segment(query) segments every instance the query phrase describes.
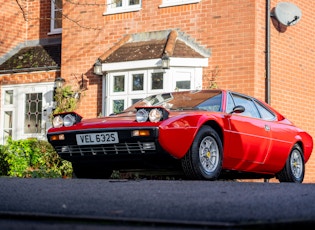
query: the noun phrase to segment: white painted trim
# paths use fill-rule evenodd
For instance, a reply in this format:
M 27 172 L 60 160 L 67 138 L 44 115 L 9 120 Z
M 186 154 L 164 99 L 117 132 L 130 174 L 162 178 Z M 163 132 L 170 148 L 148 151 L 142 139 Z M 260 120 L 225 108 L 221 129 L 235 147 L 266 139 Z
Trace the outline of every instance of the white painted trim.
M 163 2 L 159 7 L 161 8 L 175 6 L 180 5 L 191 4 L 198 3 L 202 0 L 163 0 Z
M 55 8 L 55 0 L 51 0 L 51 12 L 50 27 L 50 32 L 46 34 L 50 35 L 57 34 L 63 33 L 62 32 L 62 28 L 54 28 L 55 24 L 55 17 L 56 13 Z M 62 13 L 62 8 L 61 11 Z
M 134 12 L 140 11 L 143 8 L 139 7 L 133 7 L 135 8 L 123 9 L 118 9 L 114 10 L 112 9 L 109 11 L 103 13 L 103 16 L 117 14 L 121 13 Z
M 105 72 L 129 70 L 138 69 L 140 69 L 161 68 L 161 59 L 151 59 L 147 60 L 134 61 L 126 62 L 106 63 L 102 63 L 102 71 Z M 172 58 L 174 57 L 170 58 L 170 66 L 173 67 L 207 67 L 208 65 L 208 58 Z
M 120 71 L 124 70 L 139 69 L 156 68 L 161 66 L 161 59 L 151 59 L 147 60 L 133 61 L 128 62 L 124 62 L 108 63 L 102 63 L 102 71 L 104 72 L 115 71 L 119 70 Z
M 113 0 L 107 0 L 107 5 L 106 10 L 103 14 L 104 16 L 107 15 L 122 13 L 128 12 L 132 12 L 139 11 L 141 10 L 142 0 L 139 1 L 139 4 L 133 5 L 128 5 L 128 1 L 126 0 L 122 0 L 122 6 L 115 7 L 111 4 L 115 4 L 115 1 Z

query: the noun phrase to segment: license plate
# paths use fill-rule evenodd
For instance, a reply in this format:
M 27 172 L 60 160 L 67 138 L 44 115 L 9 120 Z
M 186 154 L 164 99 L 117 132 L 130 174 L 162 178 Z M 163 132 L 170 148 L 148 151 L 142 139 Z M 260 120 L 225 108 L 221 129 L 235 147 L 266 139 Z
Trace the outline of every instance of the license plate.
M 101 133 L 97 133 L 81 134 L 77 134 L 76 136 L 77 144 L 80 145 L 88 145 L 107 144 L 118 143 L 119 141 L 117 132 L 105 132 Z

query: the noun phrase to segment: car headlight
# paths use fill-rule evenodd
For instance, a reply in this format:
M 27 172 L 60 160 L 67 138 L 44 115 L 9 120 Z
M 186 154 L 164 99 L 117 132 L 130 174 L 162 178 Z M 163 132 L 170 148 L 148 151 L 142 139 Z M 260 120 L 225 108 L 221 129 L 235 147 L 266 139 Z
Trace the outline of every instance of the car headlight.
M 163 116 L 161 111 L 157 109 L 152 109 L 149 114 L 149 120 L 152 122 L 159 122 L 162 118 Z
M 60 115 L 56 116 L 53 118 L 53 119 L 52 123 L 54 128 L 59 128 L 63 126 L 63 120 L 62 116 L 58 116 Z
M 145 109 L 142 109 L 138 110 L 136 114 L 136 118 L 137 122 L 146 122 L 148 119 L 149 114 L 148 113 Z
M 64 116 L 63 121 L 63 125 L 66 127 L 72 126 L 75 122 L 76 121 L 74 116 L 71 114 L 66 114 L 68 115 Z

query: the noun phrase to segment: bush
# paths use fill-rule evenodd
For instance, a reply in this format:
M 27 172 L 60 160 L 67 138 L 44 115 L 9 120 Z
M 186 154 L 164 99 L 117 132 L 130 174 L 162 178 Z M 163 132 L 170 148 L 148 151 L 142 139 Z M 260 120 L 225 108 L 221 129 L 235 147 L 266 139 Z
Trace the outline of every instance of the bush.
M 5 159 L 5 152 L 6 146 L 0 145 L 0 175 L 8 175 L 9 167 L 8 163 Z
M 6 145 L 1 147 L 0 168 L 2 175 L 20 177 L 43 178 L 71 177 L 72 173 L 72 167 L 70 162 L 61 159 L 50 144 L 50 143 L 46 141 L 33 138 L 33 139 L 16 140 L 8 139 Z

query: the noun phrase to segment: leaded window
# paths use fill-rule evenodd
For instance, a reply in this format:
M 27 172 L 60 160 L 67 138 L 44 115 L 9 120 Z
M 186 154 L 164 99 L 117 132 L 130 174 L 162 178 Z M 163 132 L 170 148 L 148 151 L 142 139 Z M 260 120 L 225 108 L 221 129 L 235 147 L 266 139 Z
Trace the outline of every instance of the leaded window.
M 42 114 L 42 93 L 27 93 L 29 94 L 25 94 L 26 99 L 25 100 L 25 106 L 24 125 L 24 132 L 27 133 L 39 133 L 41 132 Z

